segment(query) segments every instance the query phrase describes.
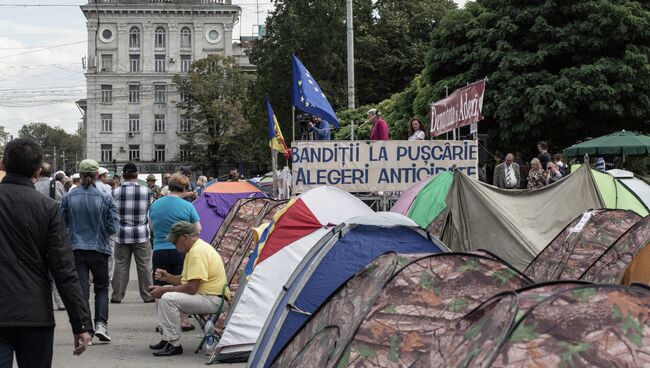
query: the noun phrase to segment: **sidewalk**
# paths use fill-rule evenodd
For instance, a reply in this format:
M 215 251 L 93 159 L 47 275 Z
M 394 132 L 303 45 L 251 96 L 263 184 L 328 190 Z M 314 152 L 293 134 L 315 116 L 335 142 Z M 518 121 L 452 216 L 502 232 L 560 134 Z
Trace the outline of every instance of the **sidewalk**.
M 202 367 L 208 359 L 203 352 L 193 354 L 200 341 L 201 336 L 199 329 L 183 333 L 182 343 L 184 350 L 184 354 L 167 358 L 154 357 L 148 347 L 149 344 L 156 343 L 161 339 L 161 335 L 155 332 L 156 320 L 156 307 L 155 303 L 144 304 L 140 298 L 137 289 L 137 275 L 132 262 L 129 286 L 125 297 L 121 304 L 109 304 L 109 333 L 112 339 L 112 343 L 104 344 L 94 338 L 93 343 L 80 357 L 73 356 L 73 339 L 66 311 L 55 311 L 56 324 L 54 346 L 53 367 L 72 368 L 80 367 L 87 368 L 123 368 L 136 368 L 153 367 L 157 368 L 174 367 Z M 220 364 L 212 366 L 219 367 L 245 367 L 245 364 Z M 93 297 L 91 290 L 91 309 Z

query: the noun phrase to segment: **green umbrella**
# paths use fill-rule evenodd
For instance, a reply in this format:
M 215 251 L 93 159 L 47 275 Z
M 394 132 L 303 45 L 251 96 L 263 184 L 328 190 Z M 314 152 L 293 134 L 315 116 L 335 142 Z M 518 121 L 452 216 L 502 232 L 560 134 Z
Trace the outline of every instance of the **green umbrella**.
M 622 155 L 647 156 L 650 152 L 650 137 L 645 135 L 623 131 L 617 132 L 603 136 L 568 147 L 564 151 L 565 156 L 572 157 L 581 156 L 585 154 L 592 155 Z

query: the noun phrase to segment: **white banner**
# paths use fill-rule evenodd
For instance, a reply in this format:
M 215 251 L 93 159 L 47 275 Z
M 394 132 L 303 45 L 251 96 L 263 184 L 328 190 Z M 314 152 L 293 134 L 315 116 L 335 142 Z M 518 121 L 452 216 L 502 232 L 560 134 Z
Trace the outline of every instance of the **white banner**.
M 454 167 L 477 179 L 478 171 L 478 145 L 476 141 L 452 141 L 438 140 L 434 141 L 301 141 L 292 143 L 292 170 L 294 193 L 301 193 L 312 188 L 325 185 L 334 186 L 349 192 L 404 191 L 415 183 L 428 177 L 453 168 Z

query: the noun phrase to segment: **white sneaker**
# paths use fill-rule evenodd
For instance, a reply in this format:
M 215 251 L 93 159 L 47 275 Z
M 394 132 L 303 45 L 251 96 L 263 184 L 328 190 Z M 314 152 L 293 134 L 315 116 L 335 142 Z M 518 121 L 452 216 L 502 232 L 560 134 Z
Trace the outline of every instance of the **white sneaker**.
M 109 334 L 108 333 L 106 325 L 100 322 L 97 322 L 95 328 L 95 335 L 100 341 L 105 342 L 110 342 L 111 338 Z

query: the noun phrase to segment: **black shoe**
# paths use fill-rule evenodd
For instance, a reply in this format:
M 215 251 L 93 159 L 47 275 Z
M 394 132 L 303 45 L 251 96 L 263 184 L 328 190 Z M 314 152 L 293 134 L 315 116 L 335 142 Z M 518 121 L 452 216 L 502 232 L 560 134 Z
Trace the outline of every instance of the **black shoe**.
M 149 348 L 153 350 L 159 350 L 164 348 L 168 343 L 166 340 L 161 340 L 160 342 L 154 345 L 149 345 Z
M 181 345 L 175 347 L 169 343 L 167 343 L 165 347 L 153 353 L 154 356 L 170 356 L 179 355 L 183 353 L 183 349 Z
M 122 302 L 120 301 L 111 299 L 110 302 L 112 304 L 119 304 Z
M 151 303 L 155 302 L 155 299 L 152 299 L 148 300 L 143 300 L 144 303 Z

